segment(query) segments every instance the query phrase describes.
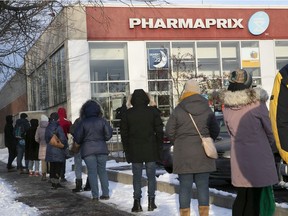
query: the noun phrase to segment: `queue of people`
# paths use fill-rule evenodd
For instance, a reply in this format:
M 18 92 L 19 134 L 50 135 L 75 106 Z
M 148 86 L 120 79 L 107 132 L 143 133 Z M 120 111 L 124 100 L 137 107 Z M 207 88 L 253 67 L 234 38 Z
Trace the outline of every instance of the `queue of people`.
M 173 172 L 179 176 L 179 210 L 180 216 L 189 216 L 193 183 L 196 184 L 199 216 L 209 216 L 209 174 L 216 170 L 215 159 L 208 157 L 205 153 L 199 134 L 210 137 L 215 140 L 221 131 L 215 115 L 209 106 L 207 99 L 201 95 L 201 88 L 197 80 L 188 80 L 177 105 L 170 115 L 164 132 L 164 125 L 153 97 L 142 89 L 136 89 L 127 99 L 125 110 L 121 113 L 120 128 L 121 139 L 127 162 L 132 164 L 133 184 L 133 196 L 134 201 L 131 212 L 142 212 L 141 198 L 142 198 L 141 182 L 143 167 L 146 171 L 148 183 L 148 203 L 147 210 L 152 211 L 157 208 L 155 195 L 156 187 L 156 162 L 162 159 L 162 148 L 164 133 L 174 145 L 173 160 Z M 33 156 L 28 153 L 29 169 L 30 174 L 39 173 L 39 160 L 41 160 L 42 180 L 46 180 L 46 176 L 49 171 L 53 190 L 62 187 L 60 179 L 65 179 L 65 150 L 68 146 L 68 132 L 72 135 L 74 142 L 80 145 L 80 151 L 74 155 L 75 169 L 75 181 L 76 187 L 73 192 L 82 192 L 82 159 L 86 163 L 88 174 L 86 184 L 91 190 L 92 200 L 96 202 L 100 199 L 107 201 L 110 197 L 109 184 L 106 166 L 109 152 L 107 142 L 112 136 L 112 128 L 103 116 L 102 108 L 96 100 L 88 100 L 81 107 L 78 117 L 73 124 L 67 118 L 65 108 L 59 108 L 57 112 L 51 113 L 49 117 L 42 115 L 38 127 L 38 120 L 28 122 L 27 115 L 23 114 L 13 129 L 13 121 L 11 116 L 6 116 L 5 137 L 5 144 L 8 148 L 9 154 L 7 170 L 13 169 L 12 162 L 15 158 L 17 148 L 17 169 L 23 169 L 22 160 L 25 148 L 21 145 L 22 136 L 15 136 L 15 127 L 21 123 L 26 126 L 23 133 L 27 136 L 24 140 L 28 149 L 38 150 L 38 155 L 33 152 Z M 268 98 L 267 93 L 262 89 L 252 88 L 252 77 L 247 71 L 240 69 L 230 73 L 228 89 L 221 93 L 221 98 L 223 105 L 224 122 L 231 137 L 231 167 L 232 183 L 237 189 L 237 194 L 232 211 L 233 216 L 256 215 L 262 214 L 261 203 L 263 191 L 270 188 L 279 181 L 273 156 L 273 151 L 275 143 L 269 119 L 269 112 L 265 103 Z M 50 145 L 50 139 L 55 133 L 64 145 L 63 150 Z M 260 160 L 255 160 L 256 153 L 263 155 Z M 198 129 L 194 125 L 189 116 L 193 117 Z M 101 186 L 101 194 L 98 186 L 98 178 Z

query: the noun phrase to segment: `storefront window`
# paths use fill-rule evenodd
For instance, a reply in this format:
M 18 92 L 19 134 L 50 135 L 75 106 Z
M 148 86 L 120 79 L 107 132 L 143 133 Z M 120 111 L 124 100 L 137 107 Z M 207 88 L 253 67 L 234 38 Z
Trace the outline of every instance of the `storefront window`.
M 170 112 L 172 108 L 172 98 L 173 98 L 171 81 L 170 77 L 172 72 L 171 67 L 171 60 L 170 43 L 166 42 L 146 42 L 147 52 L 147 61 L 148 85 L 148 89 L 149 93 L 153 96 L 156 103 L 158 107 L 161 112 L 161 115 L 164 120 L 170 116 Z
M 49 107 L 49 95 L 48 76 L 47 69 L 47 65 L 46 63 L 42 65 L 39 70 L 39 75 L 38 86 L 40 87 L 39 96 L 39 110 L 42 110 Z
M 261 76 L 260 61 L 259 42 L 257 41 L 242 41 L 241 44 L 241 52 L 242 68 L 251 73 L 253 78 L 253 84 L 254 86 L 261 85 Z
M 197 42 L 197 52 L 196 56 L 198 61 L 198 71 L 196 76 L 198 77 L 219 78 L 221 74 L 220 73 L 220 61 L 219 42 Z
M 51 76 L 51 83 L 53 95 L 53 98 L 52 105 L 56 105 L 64 102 L 67 100 L 66 87 L 66 79 L 65 62 L 65 58 L 64 47 L 60 48 L 57 52 L 53 54 L 50 60 L 51 64 L 50 74 Z
M 223 83 L 226 88 L 228 85 L 227 79 L 229 75 L 230 72 L 235 70 L 241 67 L 240 64 L 240 51 L 239 42 L 234 41 L 231 41 L 227 42 L 221 42 L 221 47 L 222 67 L 222 73 Z
M 115 111 L 123 99 L 129 92 L 128 60 L 127 53 L 127 43 L 93 43 L 95 42 L 89 44 L 90 52 L 90 70 L 91 84 L 92 98 L 98 100 L 104 111 L 105 117 L 113 123 L 115 119 Z
M 276 63 L 277 69 L 278 71 L 286 65 L 287 65 L 288 61 L 288 41 L 275 41 L 275 47 Z

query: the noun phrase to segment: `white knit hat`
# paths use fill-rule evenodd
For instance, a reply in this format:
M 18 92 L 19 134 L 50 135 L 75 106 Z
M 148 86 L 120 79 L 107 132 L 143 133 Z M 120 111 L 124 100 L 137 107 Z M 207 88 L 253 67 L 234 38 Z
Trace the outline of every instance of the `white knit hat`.
M 49 119 L 46 115 L 42 114 L 40 120 L 41 121 L 47 121 L 48 123 Z
M 193 79 L 189 80 L 186 82 L 184 92 L 195 92 L 199 94 L 201 93 L 201 90 L 199 84 L 196 80 L 191 80 Z

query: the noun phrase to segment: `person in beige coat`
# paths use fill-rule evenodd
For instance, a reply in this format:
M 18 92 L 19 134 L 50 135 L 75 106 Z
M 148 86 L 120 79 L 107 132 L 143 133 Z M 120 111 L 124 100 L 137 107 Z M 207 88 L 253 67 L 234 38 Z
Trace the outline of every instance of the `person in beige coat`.
M 47 125 L 48 127 L 49 120 L 47 116 L 43 114 L 42 114 L 40 119 L 40 123 L 36 131 L 35 137 L 35 141 L 39 143 L 39 152 L 38 157 L 41 162 L 42 176 L 41 180 L 44 181 L 48 178 L 46 176 L 47 174 L 47 162 L 45 161 L 46 151 L 47 144 L 45 140 L 45 132 Z
M 174 143 L 173 154 L 173 173 L 178 174 L 180 184 L 179 189 L 179 198 L 180 216 L 190 216 L 190 211 L 192 188 L 193 183 L 195 183 L 197 190 L 198 208 L 200 216 L 209 216 L 209 177 L 210 173 L 216 170 L 215 160 L 206 156 L 200 137 L 196 129 L 189 116 L 190 113 L 193 117 L 201 134 L 206 137 L 210 137 L 215 140 L 219 134 L 220 128 L 215 116 L 209 105 L 207 100 L 201 94 L 201 90 L 199 84 L 196 80 L 188 80 L 185 85 L 185 88 L 182 95 L 181 94 L 180 102 L 175 108 L 170 116 L 166 126 L 166 134 L 170 140 Z
M 232 216 L 260 215 L 260 198 L 262 190 L 266 187 L 270 187 L 278 182 L 278 177 L 273 153 L 272 149 L 276 149 L 267 107 L 266 102 L 268 98 L 268 94 L 265 90 L 258 88 L 252 88 L 252 78 L 251 74 L 240 68 L 239 70 L 231 72 L 229 79 L 229 85 L 227 91 L 224 91 L 221 96 L 224 104 L 224 108 L 223 113 L 224 117 L 224 121 L 231 138 L 231 171 L 232 183 L 237 189 L 237 196 L 233 205 L 232 212 Z

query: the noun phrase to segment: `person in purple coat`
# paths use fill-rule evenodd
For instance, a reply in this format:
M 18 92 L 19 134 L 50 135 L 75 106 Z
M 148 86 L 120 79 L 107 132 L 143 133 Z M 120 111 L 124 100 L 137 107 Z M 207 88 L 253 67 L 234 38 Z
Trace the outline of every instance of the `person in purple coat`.
M 279 182 L 273 153 L 273 149 L 276 149 L 268 110 L 266 104 L 268 98 L 268 94 L 265 90 L 258 88 L 252 88 L 252 75 L 243 69 L 239 69 L 230 73 L 228 90 L 222 93 L 222 98 L 224 106 L 223 112 L 225 125 L 231 138 L 231 171 L 232 183 L 237 189 L 237 196 L 233 204 L 232 213 L 233 216 L 251 215 L 260 215 L 260 199 L 262 191 Z

